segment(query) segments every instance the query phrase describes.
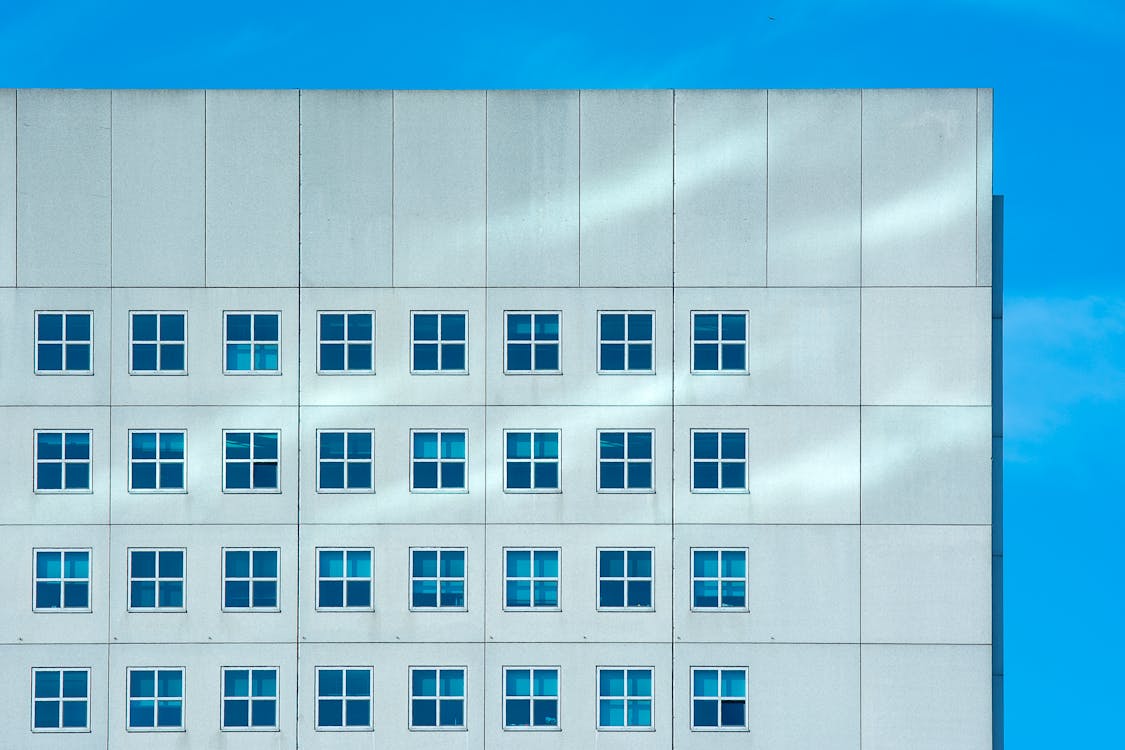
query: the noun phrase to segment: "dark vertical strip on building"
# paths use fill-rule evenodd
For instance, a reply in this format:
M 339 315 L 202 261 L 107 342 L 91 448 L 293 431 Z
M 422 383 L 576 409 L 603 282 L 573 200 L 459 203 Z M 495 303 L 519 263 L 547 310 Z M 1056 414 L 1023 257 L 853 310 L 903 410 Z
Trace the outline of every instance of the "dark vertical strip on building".
M 993 222 L 992 227 L 993 266 L 992 287 L 992 583 L 992 624 L 993 750 L 1004 750 L 1003 648 L 1003 456 L 1003 222 L 1004 196 L 995 194 L 992 199 Z

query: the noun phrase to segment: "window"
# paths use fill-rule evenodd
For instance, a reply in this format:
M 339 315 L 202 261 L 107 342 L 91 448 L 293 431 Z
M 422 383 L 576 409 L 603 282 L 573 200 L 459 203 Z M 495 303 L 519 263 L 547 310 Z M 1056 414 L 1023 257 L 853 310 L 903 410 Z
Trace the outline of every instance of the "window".
M 37 611 L 54 610 L 90 611 L 90 549 L 35 549 L 34 553 L 35 565 L 34 596 L 33 609 Z
M 747 581 L 746 549 L 692 549 L 692 609 L 726 609 L 747 610 Z
M 692 430 L 692 492 L 747 492 L 747 450 L 748 434 L 746 430 Z
M 185 492 L 185 451 L 186 433 L 182 431 L 131 431 L 129 433 L 130 468 L 129 477 L 129 492 Z
M 83 732 L 89 730 L 89 694 L 90 672 L 89 668 L 35 668 L 32 673 L 32 702 L 33 732 Z
M 412 453 L 411 464 L 411 490 L 417 492 L 466 492 L 466 431 L 445 431 L 411 430 Z
M 279 326 L 280 312 L 224 312 L 225 340 L 225 374 L 263 373 L 280 373 L 279 360 L 280 338 Z
M 505 549 L 505 592 L 504 605 L 505 609 L 559 609 L 559 549 Z
M 129 668 L 127 672 L 128 694 L 128 718 L 127 729 L 132 730 L 153 731 L 184 730 L 184 670 L 180 668 Z
M 744 311 L 725 312 L 692 312 L 692 373 L 721 373 L 742 374 L 748 372 L 748 313 Z
M 560 360 L 560 312 L 505 312 L 505 374 L 533 373 L 556 374 L 561 373 Z
M 559 667 L 540 667 L 532 668 L 504 667 L 504 729 L 559 729 Z
M 410 667 L 411 698 L 410 715 L 410 728 L 428 730 L 462 730 L 466 728 L 465 715 L 465 668 L 429 667 Z
M 654 312 L 637 312 L 599 311 L 599 322 L 598 372 L 604 374 L 653 373 L 653 326 Z
M 92 374 L 92 312 L 72 312 L 35 311 L 36 343 L 35 374 Z
M 649 730 L 653 728 L 652 710 L 653 706 L 653 669 L 649 667 L 598 667 L 598 730 Z
M 45 431 L 35 430 L 35 492 L 91 492 L 91 431 Z
M 277 611 L 279 607 L 278 591 L 279 579 L 279 551 L 275 549 L 223 549 L 223 610 L 258 610 Z
M 372 717 L 372 667 L 316 667 L 317 702 L 316 707 L 316 728 L 321 731 L 360 730 L 371 730 L 373 726 Z
M 373 549 L 317 549 L 317 609 L 372 609 L 373 596 L 372 592 L 373 584 L 372 567 Z
M 559 431 L 509 431 L 505 430 L 505 491 L 558 492 L 560 488 L 559 473 Z
M 223 488 L 225 492 L 280 492 L 279 477 L 279 431 L 224 431 L 224 449 Z
M 411 548 L 410 552 L 411 578 L 411 609 L 433 609 L 462 610 L 466 609 L 465 592 L 465 550 L 448 548 L 434 549 Z
M 629 431 L 598 430 L 598 492 L 653 492 L 653 430 Z
M 652 561 L 653 553 L 651 549 L 598 549 L 598 608 L 604 610 L 626 609 L 631 610 L 653 610 L 653 582 Z
M 186 374 L 186 312 L 141 312 L 131 311 L 130 316 L 130 374 Z
M 370 311 L 358 312 L 345 312 L 325 311 L 319 313 L 318 373 L 327 374 L 374 374 L 374 313 Z
M 318 492 L 373 492 L 373 430 L 341 431 L 318 430 Z
M 412 372 L 416 374 L 426 373 L 467 374 L 466 351 L 467 342 L 466 321 L 466 312 L 411 312 Z
M 180 549 L 129 549 L 129 610 L 165 610 L 182 611 L 184 607 L 184 551 Z
M 747 668 L 692 667 L 692 730 L 748 730 L 746 710 L 747 698 Z
M 222 730 L 278 730 L 277 702 L 278 698 L 278 670 L 274 667 L 251 668 L 247 667 L 230 668 L 225 666 L 222 671 Z

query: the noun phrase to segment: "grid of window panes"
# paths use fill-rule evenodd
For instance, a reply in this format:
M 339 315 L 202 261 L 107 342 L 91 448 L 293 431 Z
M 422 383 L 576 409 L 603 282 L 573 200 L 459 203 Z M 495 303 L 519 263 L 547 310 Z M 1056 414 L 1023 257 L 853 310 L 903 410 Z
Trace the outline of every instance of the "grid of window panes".
M 653 347 L 654 343 L 653 328 L 654 312 L 600 311 L 599 315 L 598 354 L 598 371 L 604 373 L 650 373 L 654 371 Z
M 466 324 L 467 314 L 463 312 L 411 312 L 411 370 L 416 373 L 439 373 L 454 374 L 467 372 L 467 337 Z
M 692 492 L 744 492 L 747 488 L 747 432 L 743 430 L 691 430 L 692 474 Z
M 557 609 L 559 605 L 559 549 L 506 549 L 504 557 L 505 592 L 504 605 L 506 609 Z
M 38 549 L 33 552 L 35 573 L 33 610 L 63 610 L 86 611 L 90 609 L 90 551 L 86 549 Z
M 180 668 L 169 669 L 161 668 L 129 668 L 128 673 L 128 729 L 136 731 L 180 730 L 184 728 L 184 670 Z
M 466 486 L 466 431 L 448 431 L 411 430 L 411 490 L 416 491 L 465 491 Z
M 744 312 L 692 312 L 692 372 L 743 373 L 748 372 L 748 314 Z
M 347 431 L 319 430 L 317 434 L 318 442 L 318 490 L 324 492 L 370 492 L 373 487 L 373 430 L 353 430 Z
M 653 728 L 653 668 L 634 668 L 600 667 L 598 671 L 598 728 L 603 730 L 648 729 Z
M 137 312 L 130 312 L 130 374 L 186 374 L 186 312 Z
M 372 605 L 372 590 L 373 586 L 372 567 L 372 559 L 373 553 L 371 549 L 318 549 L 317 554 L 317 608 L 322 609 L 370 609 Z
M 279 576 L 278 549 L 224 549 L 223 554 L 223 608 L 229 610 L 277 610 L 279 605 L 278 596 Z
M 184 551 L 180 549 L 129 549 L 129 610 L 158 609 L 180 610 L 184 609 Z
M 89 668 L 33 669 L 32 729 L 38 732 L 80 732 L 89 730 L 89 693 L 90 673 Z
M 598 549 L 598 609 L 625 609 L 648 610 L 653 608 L 653 568 L 652 559 L 653 553 L 651 549 Z
M 505 373 L 560 373 L 560 312 L 506 312 L 505 317 Z
M 249 730 L 276 729 L 278 725 L 278 670 L 274 668 L 228 668 L 222 670 L 222 729 L 227 730 L 245 729 Z
M 411 667 L 410 672 L 410 729 L 451 730 L 465 729 L 465 669 L 444 667 Z
M 698 730 L 747 730 L 747 669 L 743 667 L 735 668 L 719 668 L 693 667 L 691 671 L 692 705 L 692 728 Z
M 619 431 L 613 430 L 598 430 L 598 490 L 605 492 L 636 492 L 651 491 L 653 487 L 653 431 L 649 430 Z
M 279 490 L 279 454 L 278 449 L 279 433 L 275 431 L 224 431 L 224 464 L 223 469 L 224 491 L 241 492 L 275 492 Z
M 692 549 L 692 609 L 745 609 L 747 605 L 747 551 L 743 549 Z
M 357 312 L 343 312 L 323 311 L 318 313 L 318 368 L 321 373 L 334 374 L 344 373 L 369 374 L 374 372 L 374 313 L 369 311 Z
M 130 456 L 129 489 L 134 492 L 181 491 L 185 490 L 185 431 L 143 431 L 137 430 L 129 432 L 129 444 Z
M 229 374 L 266 372 L 270 373 L 279 371 L 280 332 L 279 328 L 280 312 L 226 312 L 225 317 L 225 371 Z
M 71 312 L 37 311 L 35 317 L 36 333 L 35 368 L 36 374 L 92 374 L 92 312 Z
M 559 465 L 559 431 L 516 431 L 505 431 L 505 461 L 504 470 L 505 490 L 511 491 L 540 492 L 557 492 L 560 488 Z
M 411 609 L 464 609 L 466 605 L 465 594 L 466 573 L 465 568 L 465 549 L 411 549 L 410 554 L 411 586 L 410 603 Z
M 91 431 L 58 431 L 36 430 L 35 435 L 35 471 L 34 486 L 36 492 L 89 492 L 91 488 Z
M 504 672 L 504 729 L 559 729 L 559 669 L 545 667 L 527 668 L 505 667 Z
M 344 730 L 367 730 L 372 728 L 372 667 L 316 667 L 316 728 L 321 731 Z

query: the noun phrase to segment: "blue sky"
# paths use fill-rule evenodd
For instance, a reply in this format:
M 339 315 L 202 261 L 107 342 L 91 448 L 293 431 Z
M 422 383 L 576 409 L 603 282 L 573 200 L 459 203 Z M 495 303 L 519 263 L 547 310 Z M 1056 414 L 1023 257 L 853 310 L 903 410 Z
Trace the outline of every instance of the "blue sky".
M 1125 4 L 1114 0 L 938 0 L 929 3 L 869 1 L 621 2 L 516 3 L 430 2 L 381 8 L 375 3 L 192 2 L 171 9 L 166 3 L 15 2 L 0 5 L 0 86 L 477 88 L 482 87 L 778 87 L 987 86 L 995 88 L 995 191 L 1006 195 L 1005 410 L 1007 739 L 1011 748 L 1098 747 L 1118 743 L 1125 659 L 1119 530 L 1125 521 L 1120 428 L 1125 421 L 1125 257 L 1118 225 L 1125 210 Z

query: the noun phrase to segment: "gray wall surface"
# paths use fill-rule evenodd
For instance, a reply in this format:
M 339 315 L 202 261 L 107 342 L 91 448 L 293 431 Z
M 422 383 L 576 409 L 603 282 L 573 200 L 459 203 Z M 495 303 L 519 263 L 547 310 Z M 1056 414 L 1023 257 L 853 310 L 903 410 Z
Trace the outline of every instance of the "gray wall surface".
M 991 89 L 778 91 L 0 91 L 0 568 L 0 671 L 0 745 L 31 748 L 603 748 L 826 750 L 983 750 L 992 747 L 992 94 Z M 374 667 L 374 732 L 316 732 L 314 668 L 342 664 Z M 126 667 L 186 667 L 185 733 L 126 732 Z M 466 732 L 408 731 L 408 667 L 446 664 L 467 667 Z M 275 665 L 281 677 L 278 732 L 220 731 L 221 667 Z M 91 668 L 90 733 L 32 733 L 32 667 Z M 185 548 L 186 612 L 127 612 L 127 549 L 140 546 Z M 561 731 L 505 732 L 501 718 L 503 666 L 560 667 Z M 33 548 L 83 547 L 92 550 L 90 612 L 32 612 Z M 35 375 L 34 311 L 81 310 L 93 312 L 92 375 Z M 91 493 L 36 494 L 32 478 L 34 429 L 92 430 Z M 128 491 L 128 429 L 187 430 L 186 492 L 155 495 Z M 222 612 L 222 548 L 280 548 L 280 612 Z M 317 547 L 374 548 L 374 611 L 318 612 L 315 602 Z M 425 612 L 408 609 L 409 547 L 466 548 L 467 611 Z M 597 731 L 597 666 L 652 666 L 655 726 L 648 732 Z M 317 311 L 375 312 L 375 374 L 343 376 L 317 374 Z M 560 549 L 560 610 L 516 613 L 503 608 L 502 552 L 512 545 Z M 130 310 L 187 312 L 187 375 L 129 375 Z M 731 376 L 691 372 L 691 312 L 700 310 L 747 310 L 750 372 Z M 504 375 L 504 311 L 552 310 L 561 313 L 561 375 Z M 503 490 L 503 431 L 522 427 L 559 430 L 561 492 L 537 495 Z M 467 431 L 467 492 L 411 493 L 408 458 L 411 427 Z M 597 429 L 654 430 L 654 492 L 612 495 L 597 492 Z M 280 431 L 280 491 L 264 495 L 222 492 L 223 429 Z M 748 430 L 748 493 L 706 494 L 691 491 L 691 429 Z M 317 429 L 374 429 L 374 493 L 317 492 Z M 223 375 L 223 311 L 279 311 L 281 334 L 279 374 Z M 748 732 L 691 729 L 692 666 L 748 667 Z M 690 551 L 698 546 L 748 549 L 748 612 L 692 610 Z M 467 375 L 411 375 L 410 311 L 467 312 Z M 597 611 L 597 548 L 652 548 L 655 606 L 648 612 Z M 654 312 L 654 374 L 598 375 L 598 310 Z

